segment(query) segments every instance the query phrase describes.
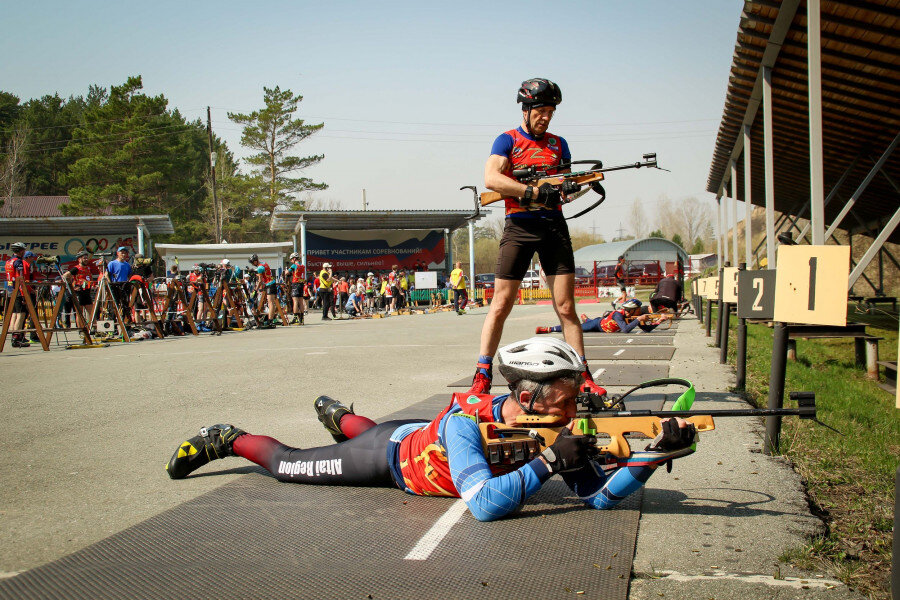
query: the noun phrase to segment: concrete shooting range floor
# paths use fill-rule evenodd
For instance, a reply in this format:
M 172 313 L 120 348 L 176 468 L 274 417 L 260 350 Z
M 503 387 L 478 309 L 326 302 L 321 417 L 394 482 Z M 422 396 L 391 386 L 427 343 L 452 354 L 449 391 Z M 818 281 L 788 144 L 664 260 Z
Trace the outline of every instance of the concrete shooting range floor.
M 397 489 L 315 486 L 280 483 L 259 469 L 79 551 L 0 582 L 0 596 L 7 598 L 198 598 L 202 597 L 353 598 L 569 598 L 578 593 L 588 598 L 625 599 L 639 522 L 641 493 L 632 495 L 615 511 L 588 510 L 558 477 L 551 479 L 515 516 L 489 524 L 476 521 L 458 499 L 410 496 Z M 442 393 L 383 418 L 432 418 L 448 401 Z M 509 577 L 522 567 L 520 550 L 531 548 L 554 557 L 553 568 L 532 570 L 527 577 Z M 590 535 L 559 535 L 579 531 Z
M 620 334 L 609 334 L 603 337 L 597 336 L 584 336 L 583 343 L 585 347 L 598 346 L 613 346 L 617 347 L 634 346 L 673 346 L 674 340 L 674 336 L 643 336 L 637 335 L 633 336 Z
M 671 359 L 675 351 L 675 347 L 639 346 L 634 346 L 624 345 L 620 347 L 585 346 L 585 356 L 589 361 L 604 360 L 622 361 L 627 360 L 662 360 L 667 361 Z

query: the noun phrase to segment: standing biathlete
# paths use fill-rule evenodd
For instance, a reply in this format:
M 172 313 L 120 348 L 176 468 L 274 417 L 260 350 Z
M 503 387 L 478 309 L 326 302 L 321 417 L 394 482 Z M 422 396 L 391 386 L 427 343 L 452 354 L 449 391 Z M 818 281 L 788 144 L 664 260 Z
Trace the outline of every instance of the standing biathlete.
M 260 300 L 258 306 L 258 310 L 262 305 L 264 295 L 267 306 L 267 326 L 274 326 L 274 321 L 277 310 L 277 283 L 267 262 L 260 262 L 257 254 L 253 254 L 249 258 L 248 262 L 254 267 L 257 274 L 256 283 L 256 288 L 260 295 Z
M 463 314 L 462 311 L 465 305 L 461 305 L 461 301 L 465 295 L 466 287 L 466 280 L 464 272 L 461 267 L 462 262 L 456 262 L 454 270 L 450 273 L 450 282 L 454 297 L 453 303 L 454 309 L 459 314 Z
M 322 321 L 332 320 L 328 315 L 330 308 L 333 313 L 333 284 L 332 267 L 330 263 L 324 263 L 318 277 L 318 296 L 322 306 Z
M 78 303 L 85 312 L 81 315 L 82 319 L 86 326 L 90 326 L 90 320 L 93 313 L 93 302 L 91 291 L 95 276 L 90 266 L 90 255 L 86 250 L 82 249 L 76 255 L 76 263 L 61 275 L 68 282 L 75 294 Z M 74 303 L 71 303 L 71 309 L 75 310 Z M 69 320 L 68 313 L 65 320 Z M 74 323 L 78 323 L 77 317 Z
M 581 324 L 575 312 L 574 287 L 574 255 L 568 230 L 560 205 L 563 197 L 577 193 L 581 187 L 573 181 L 565 181 L 560 191 L 548 183 L 537 187 L 521 183 L 512 177 L 513 170 L 534 167 L 551 175 L 570 172 L 560 166 L 571 162 L 571 154 L 565 139 L 547 131 L 556 107 L 561 101 L 561 91 L 555 83 L 540 78 L 524 81 L 518 91 L 517 101 L 522 104 L 522 122 L 519 127 L 501 134 L 495 140 L 485 167 L 485 186 L 505 196 L 506 217 L 495 274 L 495 293 L 482 329 L 480 350 L 470 393 L 489 393 L 491 385 L 493 357 L 498 347 L 505 322 L 516 299 L 518 289 L 536 251 L 551 292 L 554 308 L 560 320 L 565 339 L 578 353 L 582 360 L 585 385 L 593 393 L 605 395 L 606 391 L 594 383 L 584 353 Z
M 304 324 L 305 302 L 304 286 L 305 282 L 305 267 L 302 263 L 299 253 L 290 254 L 291 266 L 287 268 L 284 276 L 286 280 L 290 275 L 291 287 L 291 294 L 293 305 L 294 321 L 299 322 L 300 326 Z
M 693 452 L 697 436 L 694 426 L 681 419 L 663 419 L 661 433 L 644 452 L 633 452 L 629 458 L 602 456 L 596 461 L 589 457 L 594 436 L 573 436 L 567 429 L 543 452 L 526 453 L 504 465 L 490 465 L 484 453 L 478 421 L 516 426 L 520 414 L 551 415 L 573 419 L 576 414 L 576 397 L 584 365 L 575 350 L 560 340 L 531 338 L 499 349 L 500 371 L 510 383 L 511 393 L 498 396 L 453 393 L 449 406 L 433 420 L 397 420 L 378 424 L 324 395 L 314 402 L 320 421 L 339 443 L 323 447 L 304 449 L 289 447 L 270 437 L 249 434 L 231 425 L 216 425 L 200 429 L 200 434 L 180 443 L 165 469 L 172 479 L 181 479 L 210 461 L 227 456 L 241 456 L 267 469 L 278 481 L 324 485 L 397 487 L 413 495 L 461 497 L 477 520 L 496 520 L 519 509 L 554 473 L 561 473 L 566 483 L 589 508 L 609 509 L 643 486 L 659 465 Z

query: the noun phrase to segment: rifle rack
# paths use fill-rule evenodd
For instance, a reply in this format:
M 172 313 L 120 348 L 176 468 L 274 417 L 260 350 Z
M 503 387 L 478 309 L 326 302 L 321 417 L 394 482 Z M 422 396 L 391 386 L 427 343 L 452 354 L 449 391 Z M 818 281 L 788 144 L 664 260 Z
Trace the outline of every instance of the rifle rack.
M 125 326 L 122 313 L 115 298 L 112 286 L 107 273 L 104 270 L 99 280 L 96 298 L 95 297 L 94 309 L 89 327 L 96 328 L 99 317 L 104 310 L 113 317 L 119 328 L 119 331 L 123 341 L 127 343 L 132 341 Z

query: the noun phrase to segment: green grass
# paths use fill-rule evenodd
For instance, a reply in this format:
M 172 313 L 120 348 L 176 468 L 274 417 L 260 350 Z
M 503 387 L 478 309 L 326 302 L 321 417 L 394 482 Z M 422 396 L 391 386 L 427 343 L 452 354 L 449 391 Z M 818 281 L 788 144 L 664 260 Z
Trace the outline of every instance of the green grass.
M 782 559 L 806 568 L 822 567 L 843 581 L 873 598 L 888 598 L 891 556 L 895 473 L 900 455 L 900 412 L 895 407 L 895 398 L 865 377 L 865 369 L 855 366 L 853 339 L 797 340 L 798 361 L 788 361 L 785 391 L 811 391 L 815 392 L 819 419 L 839 430 L 843 436 L 810 422 L 792 418 L 784 419 L 781 452 L 792 461 L 806 483 L 811 504 L 827 523 L 827 534 L 787 553 Z M 748 328 L 747 400 L 758 406 L 765 406 L 767 399 L 773 331 L 764 325 L 750 324 Z M 851 305 L 850 318 L 866 322 L 869 333 L 885 338 L 880 343 L 880 360 L 897 360 L 897 319 L 886 316 L 855 315 Z M 729 358 L 734 362 L 736 319 L 731 319 Z

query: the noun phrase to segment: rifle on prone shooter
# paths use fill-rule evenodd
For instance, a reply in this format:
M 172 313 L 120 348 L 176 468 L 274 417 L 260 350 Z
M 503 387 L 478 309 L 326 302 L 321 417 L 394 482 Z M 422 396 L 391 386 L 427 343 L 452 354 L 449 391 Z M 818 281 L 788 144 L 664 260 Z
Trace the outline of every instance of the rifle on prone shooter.
M 631 457 L 631 449 L 625 437 L 627 433 L 640 433 L 653 440 L 660 432 L 662 418 L 681 417 L 693 424 L 700 433 L 715 429 L 714 417 L 793 416 L 811 420 L 832 429 L 817 419 L 814 392 L 790 392 L 789 397 L 798 403 L 798 408 L 764 409 L 709 410 L 704 411 L 690 410 L 696 394 L 692 382 L 678 378 L 665 378 L 644 382 L 610 401 L 594 394 L 580 393 L 576 399 L 580 407 L 570 431 L 575 435 L 592 435 L 598 438 L 593 455 L 602 462 L 619 462 Z M 525 463 L 555 442 L 557 437 L 570 424 L 567 418 L 549 415 L 519 415 L 516 426 L 493 423 L 479 423 L 483 448 L 489 464 L 506 466 Z M 612 410 L 617 406 L 624 408 L 623 399 L 638 389 L 680 384 L 688 388 L 678 399 L 671 410 Z
M 587 208 L 566 219 L 573 219 L 585 214 L 602 203 L 605 199 L 605 190 L 599 182 L 605 179 L 603 173 L 628 169 L 638 169 L 644 167 L 665 170 L 657 166 L 656 153 L 647 153 L 642 156 L 642 161 L 604 168 L 601 160 L 588 160 L 572 161 L 553 168 L 556 170 L 565 169 L 578 164 L 585 164 L 594 165 L 591 169 L 575 172 L 549 175 L 546 170 L 540 170 L 534 167 L 513 170 L 512 175 L 517 181 L 538 187 L 548 184 L 558 188 L 567 181 L 573 181 L 581 185 L 590 184 L 592 189 L 602 197 Z M 504 199 L 499 192 L 483 192 L 480 196 L 481 206 L 486 206 Z M 557 208 L 534 203 L 526 207 L 530 210 Z M 560 203 L 564 204 L 574 200 L 564 198 Z

